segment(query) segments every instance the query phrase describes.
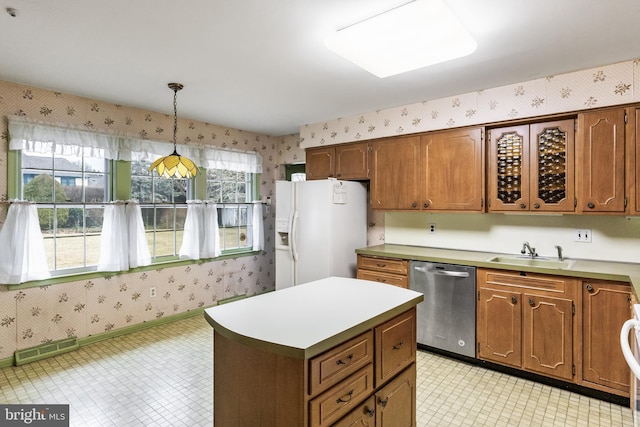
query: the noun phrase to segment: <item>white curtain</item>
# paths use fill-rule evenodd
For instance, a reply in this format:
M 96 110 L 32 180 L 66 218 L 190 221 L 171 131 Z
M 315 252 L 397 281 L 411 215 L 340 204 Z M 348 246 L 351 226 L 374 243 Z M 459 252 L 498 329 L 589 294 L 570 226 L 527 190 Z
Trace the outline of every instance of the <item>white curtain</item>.
M 105 207 L 100 249 L 100 255 L 97 271 L 124 271 L 128 269 L 151 264 L 151 259 L 139 205 L 134 201 L 123 202 L 117 201 Z
M 8 116 L 9 149 L 28 152 L 82 156 L 128 161 L 153 160 L 173 152 L 173 142 L 142 139 L 136 136 L 105 132 L 92 131 L 64 124 L 49 123 L 20 116 Z M 262 173 L 262 158 L 258 153 L 232 150 L 194 144 L 184 145 L 178 144 L 177 149 L 180 154 L 194 161 L 197 166 L 251 173 Z
M 0 284 L 16 284 L 29 281 L 49 278 L 50 274 L 36 206 L 26 202 L 12 202 L 9 208 L 8 213 L 0 234 L 0 280 Z
M 217 204 L 204 202 L 197 200 L 193 200 L 186 202 L 188 203 L 184 229 L 182 245 L 179 251 L 179 257 L 183 259 L 197 259 L 214 258 L 221 255 L 218 223 Z
M 253 238 L 253 242 L 252 249 L 255 251 L 264 250 L 263 208 L 262 202 L 254 202 L 253 206 L 252 219 Z

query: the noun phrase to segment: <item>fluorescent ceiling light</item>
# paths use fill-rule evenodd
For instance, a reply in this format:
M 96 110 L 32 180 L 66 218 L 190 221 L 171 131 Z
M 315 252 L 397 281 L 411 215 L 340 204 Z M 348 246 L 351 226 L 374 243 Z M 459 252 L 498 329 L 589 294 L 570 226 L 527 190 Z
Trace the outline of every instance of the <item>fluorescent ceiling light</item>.
M 450 60 L 471 54 L 477 49 L 477 43 L 465 30 L 457 19 L 441 0 L 416 0 L 340 30 L 326 40 L 326 46 L 339 55 L 375 75 L 382 78 Z

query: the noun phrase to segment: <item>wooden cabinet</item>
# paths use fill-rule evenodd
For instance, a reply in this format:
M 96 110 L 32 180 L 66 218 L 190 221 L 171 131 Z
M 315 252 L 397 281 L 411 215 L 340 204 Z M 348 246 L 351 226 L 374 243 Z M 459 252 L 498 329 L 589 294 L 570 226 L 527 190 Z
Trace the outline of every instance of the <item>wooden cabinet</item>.
M 371 176 L 371 207 L 375 209 L 396 210 L 460 211 L 472 211 L 481 212 L 484 208 L 484 157 L 483 128 L 476 127 L 411 136 L 390 138 L 372 142 L 370 156 Z
M 306 150 L 306 171 L 307 179 L 311 180 L 322 179 L 333 177 L 346 180 L 364 180 L 368 179 L 368 142 L 354 143 L 314 148 L 310 148 Z
M 489 212 L 519 211 L 524 212 L 575 212 L 574 151 L 574 119 L 563 120 L 493 129 L 489 131 L 489 171 L 488 175 L 489 205 Z
M 250 345 L 225 337 L 214 330 L 214 421 L 216 425 L 240 426 L 257 425 L 273 427 L 317 427 L 366 425 L 377 426 L 399 425 L 415 427 L 416 413 L 416 309 L 414 307 L 398 315 L 383 317 L 369 329 L 315 356 L 303 359 L 269 351 L 259 345 Z
M 421 189 L 420 178 L 420 136 L 407 136 L 405 137 L 387 138 L 371 142 L 370 161 L 370 200 L 371 208 L 376 209 L 399 210 L 420 210 Z
M 625 214 L 627 210 L 627 200 L 625 176 L 626 162 L 626 148 L 625 144 L 626 134 L 627 111 L 623 108 L 600 110 L 583 113 L 578 116 L 578 141 L 576 150 L 578 198 L 578 213 L 610 213 Z
M 415 391 L 416 368 L 414 363 L 395 379 L 345 417 L 332 426 L 335 427 L 376 427 L 399 426 L 417 426 L 415 417 L 416 411 Z
M 584 348 L 583 355 L 582 379 L 583 385 L 624 396 L 629 396 L 630 386 L 630 371 L 623 357 L 619 341 L 619 332 L 624 322 L 633 316 L 632 310 L 631 287 L 625 283 L 612 282 L 593 280 L 582 280 L 583 301 L 582 305 L 583 315 L 582 339 Z
M 408 274 L 409 264 L 408 260 L 358 255 L 357 260 L 357 278 L 385 283 L 405 288 L 409 287 L 409 279 Z
M 473 128 L 431 133 L 421 136 L 421 147 L 422 201 L 421 206 L 423 210 L 442 211 L 470 211 L 481 212 L 484 208 L 484 189 L 485 185 L 483 128 Z
M 633 159 L 627 163 L 631 165 L 628 170 L 630 170 L 630 179 L 633 184 L 632 189 L 633 202 L 631 206 L 631 213 L 634 215 L 640 215 L 640 108 L 636 108 L 635 113 L 634 140 L 631 144 L 634 151 L 629 158 Z
M 478 357 L 482 359 L 569 381 L 573 381 L 574 363 L 574 338 L 577 334 L 578 322 L 574 320 L 577 288 L 576 279 L 521 272 L 517 273 L 497 270 L 478 269 L 478 323 L 477 327 Z

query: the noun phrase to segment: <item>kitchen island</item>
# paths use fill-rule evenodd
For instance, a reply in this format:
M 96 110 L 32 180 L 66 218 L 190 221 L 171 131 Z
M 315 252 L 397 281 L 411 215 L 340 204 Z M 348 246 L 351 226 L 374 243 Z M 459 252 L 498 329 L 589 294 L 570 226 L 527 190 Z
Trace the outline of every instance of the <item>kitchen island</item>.
M 205 318 L 214 330 L 214 426 L 323 427 L 333 425 L 349 425 L 360 417 L 375 418 L 375 426 L 384 426 L 384 420 L 405 417 L 415 426 L 415 365 L 416 339 L 415 306 L 424 298 L 420 293 L 387 285 L 356 279 L 332 277 L 206 309 Z

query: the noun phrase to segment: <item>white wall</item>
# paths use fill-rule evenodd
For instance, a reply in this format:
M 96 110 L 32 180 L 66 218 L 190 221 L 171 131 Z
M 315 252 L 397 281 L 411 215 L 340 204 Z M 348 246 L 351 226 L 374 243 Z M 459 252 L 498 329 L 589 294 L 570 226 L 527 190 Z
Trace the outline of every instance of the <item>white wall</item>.
M 485 214 L 466 214 L 462 213 L 450 214 L 401 212 L 385 213 L 385 243 L 494 252 L 515 254 L 519 252 L 524 241 L 528 241 L 540 256 L 556 256 L 555 244 L 561 246 L 566 257 L 573 258 L 628 262 L 640 262 L 640 218 L 564 215 L 566 216 Z M 579 243 L 574 241 L 574 229 L 592 229 L 592 243 Z M 436 232 L 431 234 L 428 227 L 432 223 L 436 223 Z

